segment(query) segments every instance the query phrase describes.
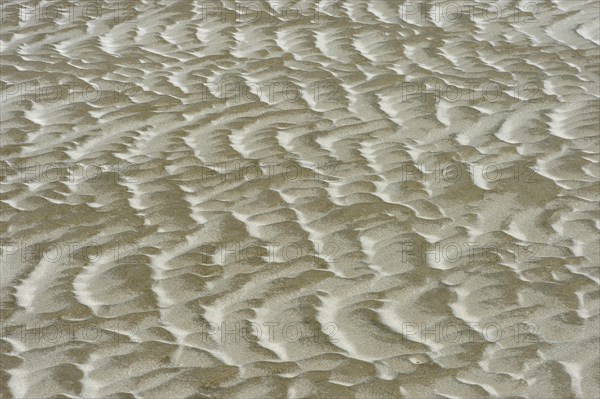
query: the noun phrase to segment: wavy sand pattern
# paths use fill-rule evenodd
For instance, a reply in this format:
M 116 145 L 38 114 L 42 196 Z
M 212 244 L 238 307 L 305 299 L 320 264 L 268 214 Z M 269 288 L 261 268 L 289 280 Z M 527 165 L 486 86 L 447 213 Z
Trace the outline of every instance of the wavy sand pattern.
M 49 2 L 8 0 L 2 3 L 2 142 L 1 397 L 12 398 L 596 398 L 600 397 L 599 328 L 599 64 L 598 1 L 588 0 L 426 2 L 369 0 L 143 1 Z

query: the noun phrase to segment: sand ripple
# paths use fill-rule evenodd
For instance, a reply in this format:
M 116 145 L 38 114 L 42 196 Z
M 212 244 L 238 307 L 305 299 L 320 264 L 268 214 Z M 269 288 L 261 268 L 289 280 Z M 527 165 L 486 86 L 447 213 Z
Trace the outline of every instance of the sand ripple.
M 596 1 L 494 2 L 505 14 L 497 18 L 487 1 L 432 2 L 425 13 L 416 2 L 367 0 L 319 1 L 97 1 L 92 4 L 9 0 L 2 3 L 2 153 L 1 396 L 9 398 L 193 398 L 477 398 L 490 397 L 599 398 L 598 183 L 599 70 L 598 5 Z M 467 6 L 472 15 L 456 14 L 449 2 Z

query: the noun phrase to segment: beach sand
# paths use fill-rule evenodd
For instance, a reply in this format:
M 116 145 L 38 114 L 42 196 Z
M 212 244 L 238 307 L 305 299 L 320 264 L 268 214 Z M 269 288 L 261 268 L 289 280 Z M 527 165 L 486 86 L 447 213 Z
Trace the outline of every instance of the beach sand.
M 600 398 L 599 331 L 599 60 L 599 4 L 595 0 L 414 2 L 373 0 L 307 1 L 133 1 L 51 2 L 3 0 L 0 41 L 2 94 L 2 233 L 0 398 L 495 398 Z

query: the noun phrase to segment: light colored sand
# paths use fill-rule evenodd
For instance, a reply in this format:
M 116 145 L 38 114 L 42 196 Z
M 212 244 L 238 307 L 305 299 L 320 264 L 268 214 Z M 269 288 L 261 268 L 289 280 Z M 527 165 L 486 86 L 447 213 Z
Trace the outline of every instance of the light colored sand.
M 600 398 L 598 269 L 599 81 L 598 3 L 592 0 L 531 2 L 435 1 L 421 14 L 414 2 L 371 0 L 307 1 L 168 1 L 96 2 L 103 15 L 77 4 L 58 17 L 56 2 L 21 1 L 4 1 L 0 40 L 2 76 L 2 141 L 1 398 L 126 398 L 481 398 L 485 397 Z M 474 13 L 454 21 L 454 3 Z M 494 18 L 495 5 L 503 11 L 503 18 Z

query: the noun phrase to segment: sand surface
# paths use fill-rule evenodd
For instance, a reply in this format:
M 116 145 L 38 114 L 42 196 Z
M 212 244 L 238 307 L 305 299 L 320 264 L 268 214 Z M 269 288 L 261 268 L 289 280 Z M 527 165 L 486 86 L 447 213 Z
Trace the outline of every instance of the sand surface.
M 378 398 L 600 398 L 599 331 L 599 177 L 600 72 L 599 4 L 596 0 L 490 1 L 313 0 L 107 1 L 74 2 L 2 0 L 1 57 L 1 317 L 0 398 Z

